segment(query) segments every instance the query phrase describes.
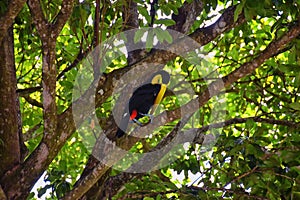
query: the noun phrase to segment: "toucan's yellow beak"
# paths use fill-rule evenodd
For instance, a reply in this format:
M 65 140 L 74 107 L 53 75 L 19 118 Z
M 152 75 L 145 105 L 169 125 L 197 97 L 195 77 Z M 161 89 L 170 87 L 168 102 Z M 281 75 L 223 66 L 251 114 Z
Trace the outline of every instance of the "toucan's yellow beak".
M 155 100 L 153 107 L 152 106 L 151 113 L 149 114 L 153 114 L 155 111 L 157 107 L 161 101 L 164 95 L 167 88 L 167 85 L 165 84 L 161 84 L 161 88 Z

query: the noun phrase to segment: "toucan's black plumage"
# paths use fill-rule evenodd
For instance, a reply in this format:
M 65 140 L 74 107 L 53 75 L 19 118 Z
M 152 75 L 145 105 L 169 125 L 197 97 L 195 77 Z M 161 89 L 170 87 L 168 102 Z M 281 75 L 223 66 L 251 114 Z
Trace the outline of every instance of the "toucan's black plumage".
M 137 122 L 137 120 L 141 118 L 145 115 L 148 115 L 149 110 L 152 108 L 151 113 L 153 113 L 156 107 L 160 102 L 165 93 L 166 87 L 169 82 L 170 78 L 169 74 L 165 71 L 161 70 L 153 74 L 149 80 L 145 82 L 142 86 L 138 87 L 133 93 L 128 103 L 128 109 L 125 109 L 124 113 L 120 122 L 119 127 L 116 133 L 116 136 L 119 137 L 123 136 L 125 134 L 129 121 Z

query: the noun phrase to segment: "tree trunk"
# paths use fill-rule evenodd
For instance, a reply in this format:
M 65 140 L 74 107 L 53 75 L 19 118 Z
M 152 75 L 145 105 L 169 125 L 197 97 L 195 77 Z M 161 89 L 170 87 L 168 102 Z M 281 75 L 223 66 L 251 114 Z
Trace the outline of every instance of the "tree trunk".
M 18 126 L 20 123 L 19 106 L 16 91 L 16 74 L 14 56 L 14 49 L 13 30 L 11 26 L 8 30 L 8 32 L 2 41 L 0 45 L 0 86 L 0 127 L 0 158 L 1 162 L 0 169 L 0 177 L 8 170 L 20 163 L 21 154 L 20 149 L 19 130 Z

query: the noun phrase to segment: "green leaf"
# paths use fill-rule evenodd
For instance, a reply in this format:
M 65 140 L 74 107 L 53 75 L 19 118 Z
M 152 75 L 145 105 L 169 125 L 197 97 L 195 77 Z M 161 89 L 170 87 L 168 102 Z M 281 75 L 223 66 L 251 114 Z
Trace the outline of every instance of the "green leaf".
M 168 5 L 163 5 L 159 8 L 167 15 L 170 15 L 172 10 L 171 9 Z
M 37 195 L 39 198 L 43 196 L 47 191 L 49 189 L 53 186 L 51 185 L 46 185 L 46 186 L 42 188 L 39 190 L 38 191 L 38 195 Z
M 171 35 L 168 31 L 164 30 L 163 30 L 160 28 L 157 28 L 153 29 L 156 35 L 158 40 L 161 42 L 167 41 L 169 44 L 173 42 L 173 39 Z
M 249 131 L 250 130 L 254 127 L 255 127 L 255 123 L 253 119 L 250 119 L 246 121 L 246 127 Z
M 299 88 L 300 86 L 300 73 L 299 73 L 297 74 L 296 74 L 294 82 L 296 88 Z
M 244 14 L 247 21 L 251 21 L 253 18 L 255 14 L 253 9 L 250 9 L 246 7 L 244 9 Z
M 146 33 L 148 33 L 147 36 L 146 43 L 146 47 L 147 49 L 151 49 L 153 47 L 154 43 L 153 40 L 154 42 L 154 32 L 151 30 L 150 30 Z
M 144 197 L 143 200 L 156 200 L 154 198 L 148 197 Z
M 212 6 L 213 9 L 215 10 L 217 8 L 218 2 L 217 0 L 211 0 L 210 2 Z
M 298 102 L 294 102 L 289 105 L 290 107 L 291 108 L 295 110 L 300 110 L 300 103 Z
M 169 3 L 168 6 L 173 12 L 175 15 L 178 15 L 179 11 L 178 13 L 178 9 L 177 5 L 176 5 L 172 2 L 173 3 Z M 177 1 L 176 0 L 176 2 L 177 2 Z
M 136 31 L 134 37 L 134 43 L 136 43 L 140 42 L 145 33 L 145 30 L 140 29 Z
M 234 21 L 236 22 L 238 18 L 238 16 L 242 13 L 244 6 L 244 2 L 246 1 L 242 1 L 242 3 L 238 4 L 234 12 Z
M 251 144 L 247 144 L 246 149 L 246 153 L 249 154 L 257 156 L 261 155 L 261 153 L 262 153 L 259 145 Z
M 147 22 L 149 23 L 151 21 L 151 17 L 149 15 L 147 8 L 143 6 L 138 6 L 138 10 L 142 16 L 144 16 Z
M 26 199 L 29 200 L 36 199 L 34 198 L 35 194 L 34 192 L 33 192 L 31 192 L 27 197 Z
M 166 26 L 171 26 L 176 24 L 176 22 L 174 20 L 170 19 L 157 19 L 159 20 L 155 20 L 154 23 L 155 24 L 162 24 Z

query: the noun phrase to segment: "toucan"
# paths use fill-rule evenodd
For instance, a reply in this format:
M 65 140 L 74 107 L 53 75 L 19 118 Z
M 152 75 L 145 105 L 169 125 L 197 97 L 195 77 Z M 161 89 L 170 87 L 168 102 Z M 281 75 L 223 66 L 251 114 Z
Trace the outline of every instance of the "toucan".
M 118 138 L 122 137 L 125 133 L 129 122 L 133 122 L 141 126 L 144 125 L 138 120 L 145 116 L 150 116 L 152 122 L 152 115 L 158 105 L 161 101 L 165 93 L 168 84 L 170 80 L 170 76 L 169 73 L 163 70 L 160 70 L 152 75 L 151 78 L 142 85 L 136 89 L 134 91 L 128 102 L 127 107 L 124 112 L 120 121 L 118 131 L 117 129 L 116 135 Z M 150 108 L 151 112 L 149 113 Z

